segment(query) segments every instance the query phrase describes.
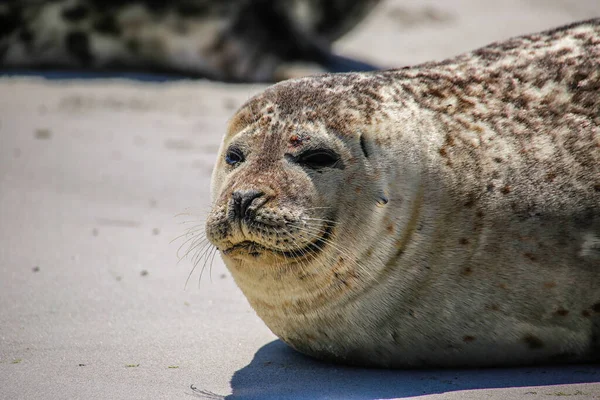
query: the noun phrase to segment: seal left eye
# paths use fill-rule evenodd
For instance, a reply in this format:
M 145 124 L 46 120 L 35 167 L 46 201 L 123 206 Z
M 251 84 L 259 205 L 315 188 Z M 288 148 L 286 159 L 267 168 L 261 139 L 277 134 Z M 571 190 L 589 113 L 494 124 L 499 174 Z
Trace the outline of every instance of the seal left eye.
M 232 147 L 228 149 L 226 153 L 225 158 L 226 163 L 230 165 L 234 165 L 244 161 L 244 157 L 243 154 L 240 149 L 233 147 Z

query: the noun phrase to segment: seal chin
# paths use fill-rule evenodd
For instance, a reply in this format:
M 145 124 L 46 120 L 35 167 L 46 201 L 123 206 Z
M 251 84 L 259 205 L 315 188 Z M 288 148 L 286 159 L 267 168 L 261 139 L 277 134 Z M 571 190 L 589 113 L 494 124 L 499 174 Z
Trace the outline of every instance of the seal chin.
M 274 250 L 266 247 L 255 242 L 251 241 L 244 241 L 233 245 L 231 247 L 222 250 L 222 254 L 237 258 L 241 258 L 250 257 L 257 258 L 264 252 L 270 251 L 273 252 Z
M 289 260 L 297 261 L 314 257 L 323 251 L 327 245 L 330 237 L 333 233 L 333 225 L 326 225 L 323 234 L 305 246 L 299 248 L 285 249 L 280 249 L 269 247 L 254 241 L 246 240 L 235 244 L 225 249 L 221 250 L 222 254 L 233 258 L 246 259 L 256 259 L 261 257 L 270 255 Z

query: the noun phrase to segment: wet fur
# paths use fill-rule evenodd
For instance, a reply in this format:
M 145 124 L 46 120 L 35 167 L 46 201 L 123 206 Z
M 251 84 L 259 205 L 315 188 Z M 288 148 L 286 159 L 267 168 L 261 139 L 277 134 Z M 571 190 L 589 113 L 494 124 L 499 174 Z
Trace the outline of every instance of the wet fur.
M 333 234 L 323 248 L 302 262 L 261 253 L 260 257 L 221 255 L 251 305 L 274 333 L 299 351 L 323 359 L 364 366 L 397 367 L 520 365 L 553 362 L 587 362 L 600 360 L 600 95 L 600 20 L 596 19 L 491 45 L 447 61 L 376 73 L 326 75 L 281 83 L 248 101 L 231 120 L 213 176 L 212 190 L 215 206 L 207 222 L 207 237 L 222 251 L 228 240 L 244 240 L 245 236 L 228 235 L 226 221 L 215 217 L 227 209 L 231 193 L 241 187 L 272 191 L 270 208 L 281 221 L 285 213 L 296 213 L 299 222 L 334 220 Z M 294 144 L 299 135 L 304 139 L 300 147 L 318 143 L 339 153 L 345 168 L 313 173 L 287 161 L 286 155 L 298 151 Z M 246 162 L 232 169 L 224 164 L 223 153 L 233 143 L 240 143 L 248 154 Z M 318 238 L 325 225 L 312 223 L 313 238 Z

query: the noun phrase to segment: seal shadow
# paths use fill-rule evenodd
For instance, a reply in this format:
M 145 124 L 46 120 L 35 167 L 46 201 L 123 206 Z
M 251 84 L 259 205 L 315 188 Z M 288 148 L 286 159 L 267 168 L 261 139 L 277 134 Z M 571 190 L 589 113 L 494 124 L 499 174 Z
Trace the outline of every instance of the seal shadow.
M 321 362 L 305 356 L 293 350 L 278 339 L 260 348 L 249 365 L 235 372 L 231 380 L 232 394 L 224 398 L 228 400 L 269 400 L 292 399 L 296 400 L 337 399 L 349 399 L 362 400 L 399 398 L 464 390 L 538 386 L 600 382 L 600 365 L 578 365 L 535 367 L 474 369 L 396 370 L 372 369 L 347 367 Z

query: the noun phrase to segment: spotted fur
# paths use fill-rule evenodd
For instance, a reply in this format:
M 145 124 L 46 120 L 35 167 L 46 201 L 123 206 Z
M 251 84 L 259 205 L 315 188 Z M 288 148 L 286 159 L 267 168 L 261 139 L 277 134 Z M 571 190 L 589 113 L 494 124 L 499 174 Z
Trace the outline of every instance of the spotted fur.
M 245 160 L 232 168 L 219 158 L 213 176 L 214 208 L 207 221 L 207 236 L 222 252 L 223 259 L 252 306 L 273 332 L 299 351 L 323 359 L 364 366 L 397 367 L 518 365 L 553 362 L 587 362 L 600 360 L 600 63 L 600 18 L 491 45 L 446 61 L 375 73 L 327 75 L 279 83 L 249 101 L 233 117 L 223 143 L 222 154 L 235 145 L 244 151 Z M 231 209 L 232 193 L 242 189 L 269 192 L 256 210 L 268 209 L 277 224 L 257 225 L 257 221 L 217 217 Z M 344 167 L 313 170 L 296 161 L 303 151 L 326 148 L 335 151 Z M 260 226 L 273 239 L 284 233 L 293 240 L 279 246 L 293 255 L 277 256 L 254 228 Z M 251 256 L 243 247 L 232 257 L 226 250 L 237 242 L 262 247 Z M 311 234 L 300 237 L 286 221 L 286 212 L 297 216 L 293 225 Z M 312 240 L 323 244 L 319 249 L 301 247 Z
M 378 0 L 363 0 L 359 1 L 339 0 L 324 2 L 313 0 L 178 0 L 168 2 L 143 0 L 129 2 L 90 0 L 53 0 L 44 2 L 13 0 L 0 4 L 0 67 L 5 69 L 20 68 L 47 68 L 120 71 L 126 70 L 175 73 L 231 81 L 274 81 L 297 75 L 299 71 L 326 72 L 357 71 L 375 69 L 368 64 L 334 55 L 330 50 L 331 43 L 351 29 L 371 10 Z M 305 65 L 305 69 L 298 69 L 299 64 Z

